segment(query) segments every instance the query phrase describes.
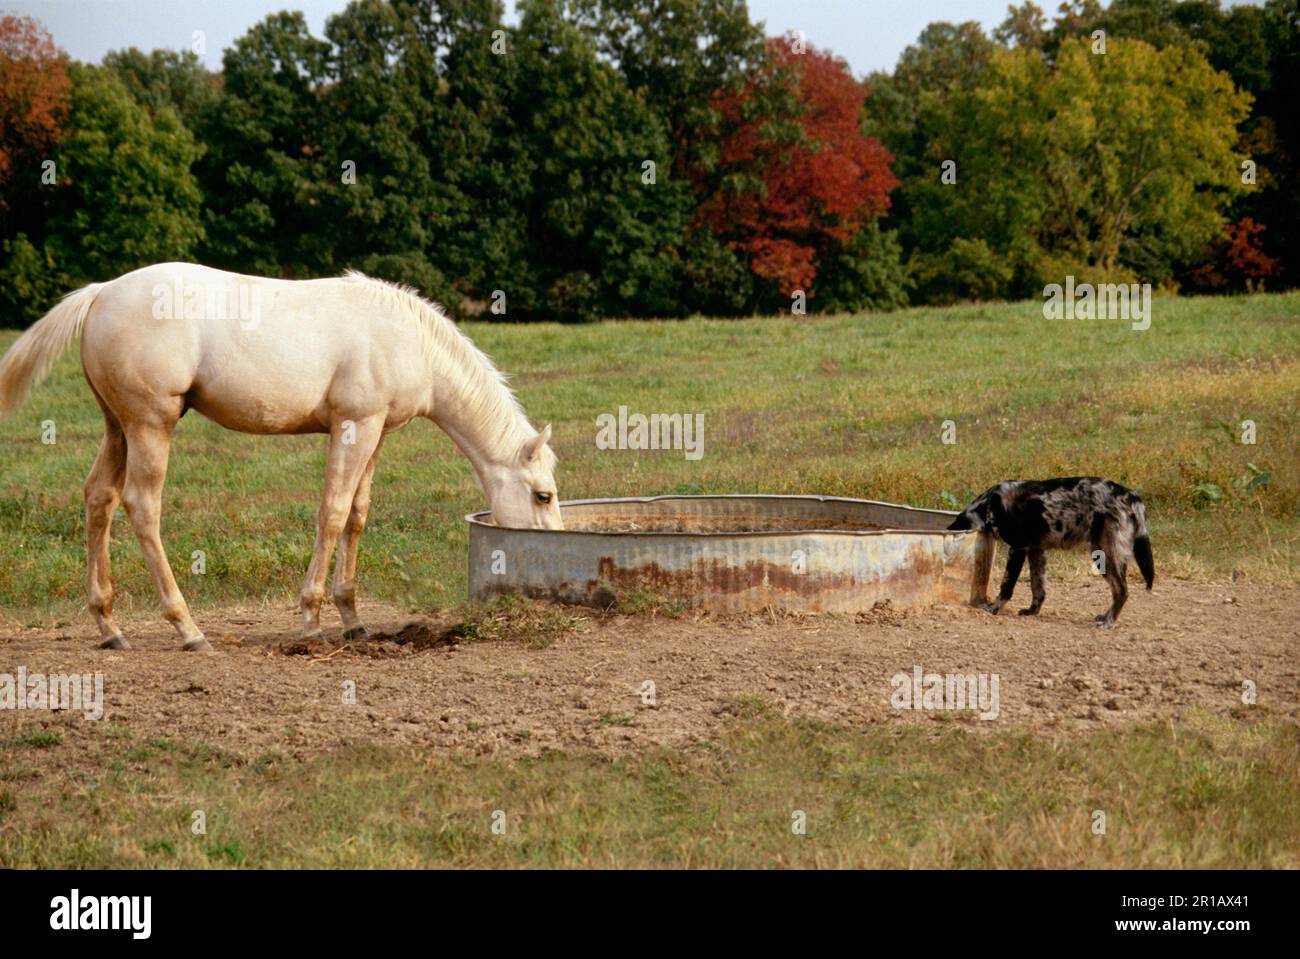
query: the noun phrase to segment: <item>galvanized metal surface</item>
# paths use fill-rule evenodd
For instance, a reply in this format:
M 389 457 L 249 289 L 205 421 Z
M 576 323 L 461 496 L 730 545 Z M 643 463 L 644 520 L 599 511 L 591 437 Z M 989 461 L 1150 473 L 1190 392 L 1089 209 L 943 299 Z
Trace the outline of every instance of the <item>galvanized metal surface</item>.
M 994 545 L 986 533 L 944 531 L 954 514 L 866 500 L 813 496 L 730 495 L 726 496 L 678 496 L 572 501 L 560 504 L 565 524 L 589 527 L 583 530 L 519 530 L 492 526 L 489 513 L 470 514 L 469 591 L 478 600 L 511 593 L 605 608 L 631 593 L 646 590 L 666 599 L 683 599 L 712 610 L 739 611 L 771 607 L 814 612 L 859 612 L 885 599 L 897 607 L 984 600 L 986 595 Z M 702 532 L 618 531 L 600 528 L 667 524 L 727 531 Z

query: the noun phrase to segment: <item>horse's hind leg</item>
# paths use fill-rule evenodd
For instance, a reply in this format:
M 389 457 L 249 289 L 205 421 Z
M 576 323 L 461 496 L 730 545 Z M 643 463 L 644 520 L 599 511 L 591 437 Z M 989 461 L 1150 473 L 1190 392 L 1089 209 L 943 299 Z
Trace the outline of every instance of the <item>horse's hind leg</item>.
M 86 509 L 88 607 L 95 618 L 100 632 L 102 648 L 126 649 L 130 646 L 111 618 L 114 592 L 110 572 L 110 537 L 112 520 L 121 497 L 125 476 L 127 447 L 124 433 L 115 418 L 106 413 L 106 430 L 98 455 L 84 486 Z
M 207 651 L 211 648 L 192 620 L 186 603 L 176 583 L 163 548 L 160 535 L 161 499 L 168 461 L 174 421 L 165 425 L 134 425 L 127 428 L 126 473 L 122 499 L 162 602 L 164 617 L 174 626 L 187 651 Z
M 378 453 L 377 447 L 369 461 L 358 483 L 346 524 L 337 547 L 332 591 L 335 604 L 341 616 L 345 639 L 366 638 L 368 634 L 365 628 L 360 622 L 356 610 L 356 571 L 359 540 L 366 523 L 370 502 L 370 491 Z

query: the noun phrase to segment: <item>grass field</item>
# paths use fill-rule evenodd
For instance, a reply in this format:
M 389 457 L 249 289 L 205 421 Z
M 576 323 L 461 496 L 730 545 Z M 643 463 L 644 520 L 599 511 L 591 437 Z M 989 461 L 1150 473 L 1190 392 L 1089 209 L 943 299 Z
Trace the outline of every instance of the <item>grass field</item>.
M 694 623 L 675 619 L 671 647 L 654 604 L 574 640 L 567 612 L 526 606 L 515 613 L 467 609 L 460 635 L 481 640 L 449 659 L 338 660 L 313 668 L 238 637 L 210 659 L 174 652 L 134 538 L 119 512 L 111 546 L 118 612 L 144 637 L 128 655 L 94 651 L 84 603 L 82 484 L 102 434 L 98 412 L 71 354 L 0 433 L 0 673 L 21 665 L 106 670 L 120 697 L 102 723 L 8 712 L 0 718 L 0 867 L 214 867 L 455 866 L 1300 867 L 1300 756 L 1296 702 L 1268 691 L 1295 688 L 1284 659 L 1285 596 L 1300 595 L 1300 293 L 1217 299 L 1157 299 L 1149 331 L 1110 321 L 1045 322 L 1036 303 L 914 310 L 879 316 L 523 326 L 470 323 L 465 330 L 508 371 L 534 424 L 554 423 L 562 498 L 708 492 L 825 493 L 952 508 L 999 479 L 1097 473 L 1139 488 L 1147 501 L 1159 576 L 1185 581 L 1178 628 L 1152 621 L 1139 595 L 1105 651 L 1067 617 L 1020 625 L 1013 616 L 961 626 L 972 610 L 875 623 L 769 624 L 744 655 L 762 663 L 803 642 L 792 662 L 751 681 L 720 631 L 747 628 L 714 623 L 708 665 L 693 666 Z M 178 428 L 164 500 L 163 541 L 197 619 L 238 623 L 249 608 L 287 625 L 312 546 L 325 438 L 241 436 L 189 415 Z M 484 506 L 468 466 L 434 425 L 420 421 L 388 439 L 376 476 L 374 504 L 360 553 L 360 590 L 409 611 L 459 606 L 465 600 L 467 537 L 462 515 Z M 889 650 L 879 682 L 953 636 L 952 657 L 1007 674 L 1008 703 L 1044 697 L 1062 723 L 827 722 L 801 714 L 807 668 L 836 696 L 849 658 Z M 476 751 L 400 746 L 388 729 L 437 725 L 437 712 L 456 705 L 471 743 L 480 724 L 511 725 L 526 694 L 531 719 L 556 717 L 596 739 L 626 733 L 633 750 Z M 589 703 L 594 683 L 620 689 L 663 667 L 664 648 L 680 658 L 679 693 L 713 724 L 682 749 L 656 745 L 632 707 Z M 392 709 L 312 750 L 288 746 L 296 721 L 321 712 L 339 677 L 359 674 L 430 705 Z M 598 450 L 596 417 L 623 406 L 642 413 L 704 413 L 704 456 Z M 1198 599 L 1203 587 L 1242 579 L 1277 586 L 1267 649 L 1234 597 Z M 285 748 L 252 751 L 220 733 L 158 735 L 188 709 L 210 722 L 283 737 Z M 1260 708 L 1234 706 L 1243 675 L 1260 680 Z M 637 641 L 640 650 L 617 676 L 608 658 Z M 191 575 L 193 551 L 206 553 L 206 573 Z M 1256 443 L 1241 443 L 1244 420 L 1254 421 Z M 191 831 L 194 811 L 206 812 L 206 833 Z M 424 684 L 446 681 L 438 707 Z M 941 442 L 945 420 L 956 424 L 956 443 Z M 725 702 L 705 681 L 729 680 Z M 1061 561 L 1053 578 L 1083 573 Z M 768 702 L 779 679 L 786 704 Z M 1101 704 L 1114 694 L 1129 712 Z M 49 420 L 58 440 L 41 442 Z
M 856 731 L 769 715 L 760 699 L 737 703 L 733 722 L 719 740 L 688 752 L 653 751 L 621 761 L 556 753 L 509 762 L 385 749 L 346 748 L 304 763 L 277 752 L 244 759 L 216 745 L 133 738 L 126 728 L 102 723 L 95 769 L 78 768 L 39 813 L 6 830 L 4 814 L 37 768 L 57 760 L 61 746 L 49 737 L 2 745 L 12 760 L 0 773 L 0 868 L 256 867 L 261 868 L 566 867 L 695 867 L 1038 868 L 1042 867 L 1281 868 L 1299 866 L 1300 762 L 1293 726 L 1204 722 L 1178 731 L 1157 727 L 1063 743 L 1013 731 L 990 737 L 920 729 Z M 204 812 L 204 833 L 192 831 L 194 811 Z
M 954 506 L 1001 478 L 1101 474 L 1140 489 L 1148 501 L 1158 561 L 1174 575 L 1244 575 L 1289 584 L 1300 578 L 1300 454 L 1300 294 L 1155 300 L 1151 329 L 1139 332 L 1120 321 L 1045 321 L 1037 303 L 918 310 L 828 319 L 603 323 L 587 326 L 469 324 L 466 331 L 510 373 L 533 422 L 555 424 L 562 498 L 693 492 L 808 492 L 865 497 L 932 507 Z M 230 433 L 192 414 L 178 426 L 164 502 L 163 538 L 190 604 L 295 596 L 310 555 L 325 448 L 324 437 L 253 437 Z M 0 571 L 0 608 L 20 618 L 69 617 L 83 605 L 83 483 L 103 431 L 99 413 L 83 381 L 74 351 L 17 415 L 0 424 L 0 537 L 7 553 Z M 454 604 L 465 597 L 467 532 L 461 516 L 484 505 L 467 464 L 434 425 L 421 421 L 390 437 L 380 460 L 370 521 L 361 548 L 359 581 L 364 592 L 416 608 Z M 639 453 L 596 449 L 596 416 L 623 406 L 645 413 L 704 413 L 704 456 L 691 462 L 678 452 Z M 112 551 L 118 611 L 147 608 L 157 600 L 123 513 L 118 511 Z M 190 575 L 195 550 L 206 553 L 206 575 Z M 1256 444 L 1241 443 L 1242 420 L 1256 423 Z M 940 441 L 945 419 L 956 425 L 956 444 Z M 55 423 L 57 442 L 42 444 L 45 421 Z M 0 350 L 17 334 L 0 332 Z

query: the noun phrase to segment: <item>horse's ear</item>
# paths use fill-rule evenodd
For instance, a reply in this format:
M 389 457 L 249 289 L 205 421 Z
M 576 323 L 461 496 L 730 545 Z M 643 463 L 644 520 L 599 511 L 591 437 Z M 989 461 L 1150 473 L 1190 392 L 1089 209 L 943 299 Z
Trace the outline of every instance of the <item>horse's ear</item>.
M 550 440 L 552 433 L 551 425 L 549 423 L 540 433 L 525 442 L 521 448 L 520 455 L 520 461 L 526 464 L 535 461 L 541 450 Z

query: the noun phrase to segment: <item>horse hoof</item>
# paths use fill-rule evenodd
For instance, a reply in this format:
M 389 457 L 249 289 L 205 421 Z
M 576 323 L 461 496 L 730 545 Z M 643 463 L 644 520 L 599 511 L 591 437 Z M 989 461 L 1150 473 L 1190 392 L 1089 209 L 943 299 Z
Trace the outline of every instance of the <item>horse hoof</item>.
M 210 644 L 202 636 L 185 643 L 182 648 L 185 652 L 212 652 L 213 650 Z
M 99 649 L 128 650 L 131 648 L 129 643 L 123 635 L 119 634 L 102 641 L 99 645 Z
M 367 629 L 362 625 L 358 625 L 346 630 L 343 635 L 344 639 L 350 641 L 365 641 L 369 640 L 370 636 Z

